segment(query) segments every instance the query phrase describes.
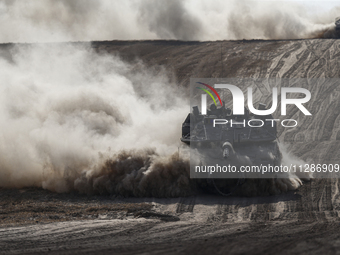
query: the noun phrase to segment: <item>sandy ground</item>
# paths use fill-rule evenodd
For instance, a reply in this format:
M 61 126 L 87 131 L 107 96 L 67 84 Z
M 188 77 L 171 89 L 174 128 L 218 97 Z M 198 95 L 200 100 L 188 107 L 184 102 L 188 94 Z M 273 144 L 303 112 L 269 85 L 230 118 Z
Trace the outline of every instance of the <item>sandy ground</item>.
M 338 230 L 340 226 L 339 215 L 340 199 L 338 179 L 317 179 L 306 183 L 297 191 L 278 196 L 258 197 L 222 197 L 203 194 L 192 197 L 164 199 L 146 198 L 129 198 L 98 196 L 84 196 L 77 194 L 58 194 L 39 189 L 8 190 L 0 189 L 0 242 L 1 254 L 89 254 L 93 253 L 104 254 L 248 254 L 333 254 L 338 252 L 340 244 Z M 190 77 L 235 77 L 286 78 L 297 77 L 310 79 L 323 77 L 328 78 L 338 78 L 340 73 L 339 55 L 340 41 L 314 39 L 312 40 L 255 41 L 191 42 L 163 41 L 121 42 L 95 42 L 91 44 L 96 51 L 115 54 L 132 63 L 137 59 L 141 59 L 148 66 L 156 70 L 164 67 L 174 80 L 181 86 L 188 86 Z M 319 97 L 312 110 L 315 117 L 306 129 L 292 132 L 279 131 L 280 137 L 294 154 L 303 159 L 311 157 L 334 162 L 340 158 L 338 140 L 340 140 L 339 113 L 340 91 L 335 83 L 333 87 L 317 86 L 310 88 L 312 93 L 319 93 Z M 6 51 L 13 45 L 3 45 L 0 52 L 2 56 L 10 58 Z M 325 126 L 315 125 L 325 120 L 329 125 Z M 292 112 L 288 117 L 296 117 L 297 112 Z
M 240 254 L 244 253 L 257 254 L 306 254 L 333 253 L 337 251 L 340 245 L 338 231 L 340 224 L 338 213 L 340 205 L 338 180 L 322 179 L 306 183 L 299 191 L 277 196 L 247 198 L 233 197 L 223 197 L 203 194 L 192 197 L 166 199 L 144 198 L 122 198 L 87 196 L 82 196 L 75 194 L 58 194 L 38 189 L 14 190 L 1 190 L 0 225 L 0 240 L 1 254 L 35 254 L 39 253 L 64 254 L 90 254 L 96 252 L 103 254 L 182 254 L 193 253 Z

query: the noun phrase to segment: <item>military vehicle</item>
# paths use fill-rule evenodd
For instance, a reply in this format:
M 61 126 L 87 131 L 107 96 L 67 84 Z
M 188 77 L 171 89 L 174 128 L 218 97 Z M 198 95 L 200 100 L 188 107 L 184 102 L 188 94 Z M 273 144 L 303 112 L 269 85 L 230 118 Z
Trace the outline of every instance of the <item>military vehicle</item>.
M 335 20 L 335 25 L 336 27 L 335 26 L 336 31 L 340 31 L 340 17 L 337 17 Z
M 225 163 L 234 162 L 241 158 L 246 158 L 251 165 L 271 164 L 275 166 L 281 164 L 281 160 L 282 156 L 278 147 L 276 123 L 271 115 L 263 116 L 259 116 L 249 113 L 248 109 L 245 109 L 245 115 L 233 115 L 232 111 L 224 106 L 217 108 L 213 103 L 205 116 L 201 114 L 198 107 L 194 105 L 192 113 L 189 113 L 182 126 L 182 134 L 181 141 L 200 151 L 212 147 L 220 149 L 220 153 L 214 153 L 220 157 Z M 243 175 L 233 179 L 208 179 L 202 183 L 211 191 L 211 187 L 220 194 L 225 195 L 230 195 L 240 186 L 246 181 Z M 260 103 L 257 110 L 265 110 L 266 106 Z M 239 162 L 241 166 L 245 162 Z

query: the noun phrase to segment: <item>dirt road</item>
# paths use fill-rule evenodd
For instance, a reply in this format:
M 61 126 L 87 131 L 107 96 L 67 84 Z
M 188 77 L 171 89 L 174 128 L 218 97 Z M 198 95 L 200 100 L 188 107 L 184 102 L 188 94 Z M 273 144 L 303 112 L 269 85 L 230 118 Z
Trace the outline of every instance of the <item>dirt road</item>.
M 339 185 L 338 180 L 323 179 L 307 183 L 297 192 L 279 196 L 246 198 L 232 197 L 227 198 L 202 194 L 194 197 L 168 199 L 93 197 L 81 196 L 74 194 L 56 194 L 41 190 L 9 190 L 1 192 L 1 212 L 2 226 L 0 230 L 0 246 L 3 254 L 42 254 L 46 253 L 57 254 L 90 254 L 96 252 L 103 254 L 184 254 L 191 253 L 204 254 L 212 252 L 218 254 L 239 254 L 243 253 L 258 254 L 306 254 L 333 253 L 337 251 L 340 245 L 339 241 Z

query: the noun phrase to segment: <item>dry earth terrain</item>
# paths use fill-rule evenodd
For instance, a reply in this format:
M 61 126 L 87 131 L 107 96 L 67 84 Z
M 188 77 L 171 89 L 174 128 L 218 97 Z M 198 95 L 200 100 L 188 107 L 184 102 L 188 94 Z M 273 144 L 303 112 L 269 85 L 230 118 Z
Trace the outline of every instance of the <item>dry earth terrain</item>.
M 208 253 L 223 254 L 317 254 L 321 253 L 332 254 L 337 253 L 340 247 L 339 218 L 340 202 L 339 183 L 338 179 L 316 179 L 306 183 L 297 191 L 278 196 L 258 197 L 222 197 L 204 194 L 183 198 L 160 199 L 150 198 L 129 198 L 102 196 L 85 196 L 77 194 L 58 194 L 38 189 L 9 190 L 0 189 L 0 240 L 1 254 L 60 254 L 88 254 L 96 252 L 102 254 L 204 254 Z M 302 127 L 289 132 L 279 128 L 279 138 L 287 144 L 289 150 L 303 160 L 313 159 L 326 162 L 339 163 L 340 115 L 338 78 L 340 74 L 340 41 L 333 39 L 313 39 L 309 40 L 192 42 L 168 41 L 132 41 L 93 42 L 92 47 L 99 52 L 107 52 L 121 56 L 125 60 L 132 63 L 141 60 L 156 71 L 164 67 L 178 85 L 188 87 L 191 78 L 240 77 L 272 79 L 281 78 L 303 78 L 307 80 L 306 86 L 314 96 L 313 103 L 308 103 L 308 108 L 313 113 L 313 118 L 301 118 L 299 111 L 290 111 L 287 117 L 301 119 L 300 123 Z M 257 98 L 270 92 L 269 87 L 259 84 Z M 10 57 L 6 52 L 13 45 L 1 45 L 1 56 Z M 322 81 L 328 78 L 334 78 L 334 82 L 325 85 Z

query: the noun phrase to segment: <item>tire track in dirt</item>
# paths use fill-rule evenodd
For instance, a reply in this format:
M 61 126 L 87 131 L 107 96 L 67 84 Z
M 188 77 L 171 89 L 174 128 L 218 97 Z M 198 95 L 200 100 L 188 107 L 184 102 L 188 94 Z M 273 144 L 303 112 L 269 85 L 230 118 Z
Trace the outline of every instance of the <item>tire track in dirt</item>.
M 185 198 L 181 197 L 183 198 L 180 198 L 180 201 L 177 206 L 176 213 L 182 213 L 189 212 L 193 212 L 195 204 L 195 197 L 191 197 Z

